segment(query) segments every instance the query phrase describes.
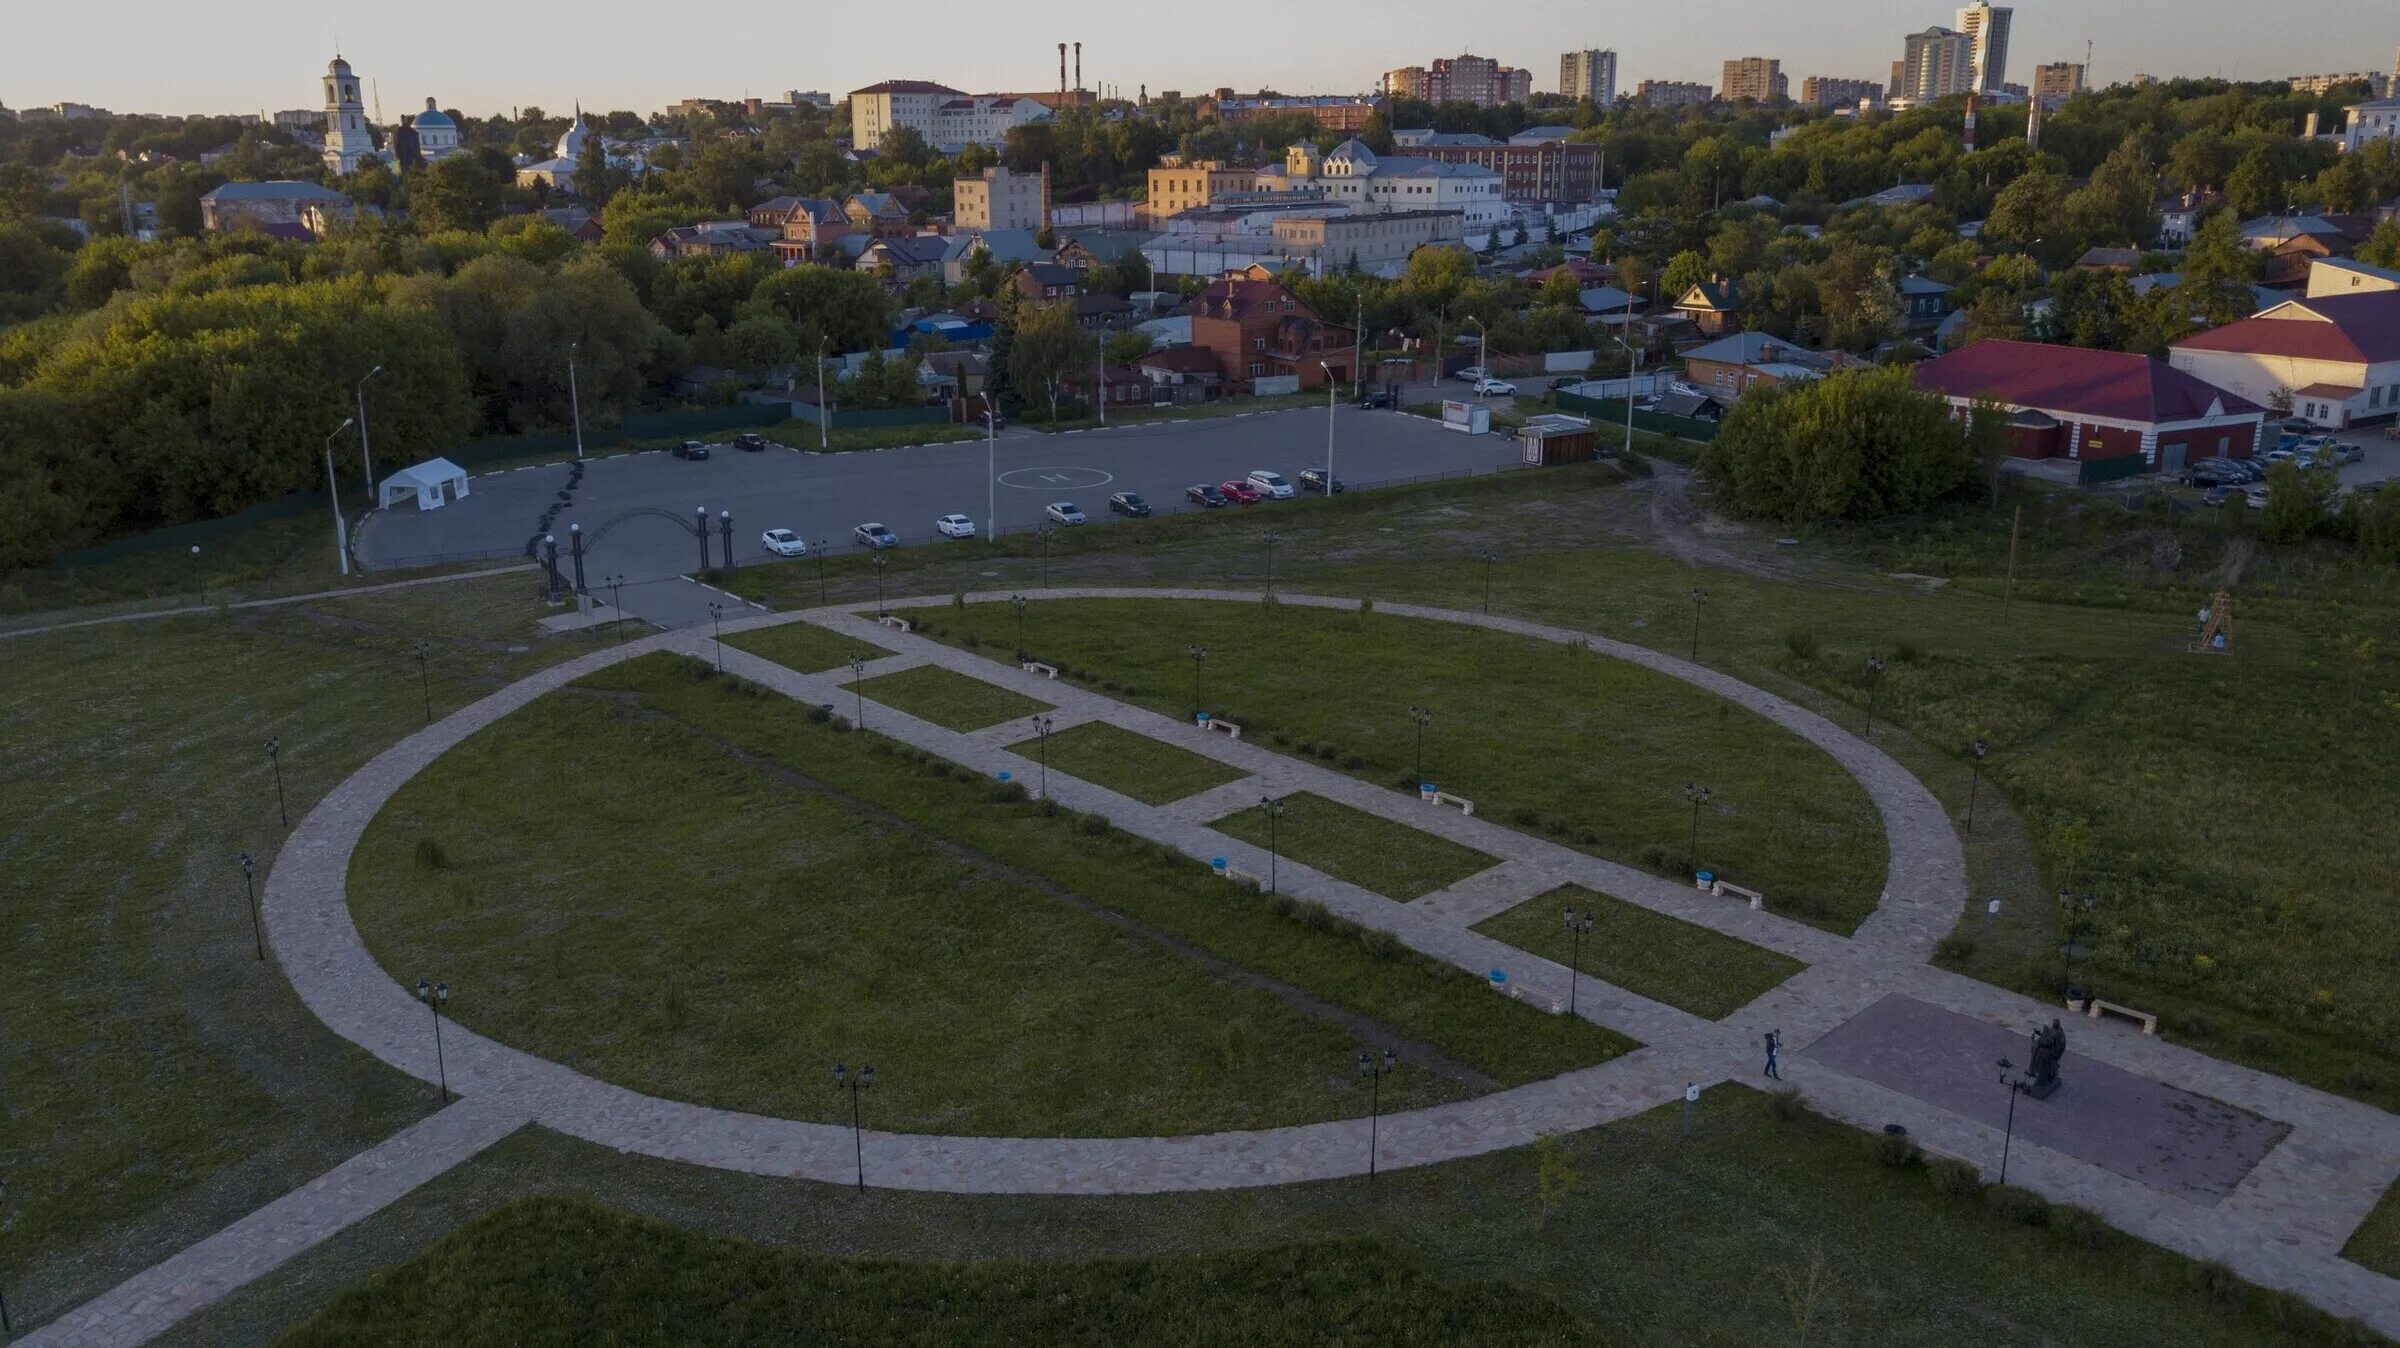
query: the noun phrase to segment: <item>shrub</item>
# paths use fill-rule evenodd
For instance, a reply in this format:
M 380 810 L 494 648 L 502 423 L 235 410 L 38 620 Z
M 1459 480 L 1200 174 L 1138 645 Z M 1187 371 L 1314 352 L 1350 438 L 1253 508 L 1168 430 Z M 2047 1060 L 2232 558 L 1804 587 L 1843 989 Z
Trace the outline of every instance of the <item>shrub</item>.
M 2377 1090 L 2380 1084 L 2378 1077 L 2371 1071 L 2364 1067 L 2352 1067 L 2344 1078 L 2344 1082 L 2350 1089 L 2364 1093 L 2371 1093 Z
M 1369 597 L 1361 599 L 1358 610 L 1362 615 L 1374 613 L 1374 600 Z
M 1317 757 L 1323 761 L 1331 762 L 1336 759 L 1338 752 L 1336 746 L 1328 744 L 1318 746 Z
M 1972 957 L 1978 946 L 1973 938 L 1957 935 L 1946 935 L 1938 940 L 1935 950 L 1935 957 L 1938 962 L 1950 964 L 1963 963 Z
M 966 633 L 961 640 L 964 647 L 971 650 L 979 648 L 982 643 L 980 637 L 973 633 Z
M 1931 1181 L 1938 1192 L 1963 1200 L 1980 1198 L 1984 1189 L 1979 1170 L 1968 1162 L 1951 1158 L 1939 1158 L 1930 1163 L 1928 1168 Z
M 1330 910 L 1320 903 L 1309 901 L 1295 902 L 1293 916 L 1303 928 L 1312 931 L 1324 931 L 1334 926 L 1337 920 Z
M 1342 754 L 1340 765 L 1344 770 L 1355 771 L 1363 768 L 1366 763 L 1365 757 L 1360 753 L 1353 751 Z
M 952 774 L 951 764 L 937 761 L 927 765 L 931 775 L 938 779 L 948 779 Z
M 1062 809 L 1055 800 L 1045 797 L 1038 802 L 1036 806 L 1038 813 L 1045 818 L 1054 818 L 1062 814 Z
M 1287 895 L 1278 893 L 1269 896 L 1267 906 L 1270 913 L 1279 917 L 1289 917 L 1293 915 L 1298 903 Z
M 1795 627 L 1784 630 L 1783 639 L 1787 651 L 1793 659 L 1806 662 L 1815 659 L 1820 649 L 1819 637 L 1812 629 L 1805 627 Z
M 1537 811 L 1529 807 L 1516 807 L 1511 809 L 1508 816 L 1512 824 L 1521 828 L 1534 828 L 1539 826 L 1542 818 Z
M 1903 1169 L 1924 1163 L 1923 1149 L 1905 1135 L 1882 1133 L 1872 1137 L 1870 1150 L 1878 1163 L 1889 1168 Z
M 1023 802 L 1028 796 L 1026 789 L 1020 782 L 999 782 L 995 781 L 987 787 L 987 797 L 997 803 L 1011 804 Z
M 1119 691 L 1119 685 L 1116 680 L 1109 678 L 1103 678 L 1099 685 L 1102 690 L 1114 693 Z
M 829 723 L 836 732 L 848 732 L 854 728 L 850 720 L 838 714 L 829 713 Z M 889 746 L 884 746 L 887 753 Z
M 1098 813 L 1090 813 L 1082 816 L 1078 826 L 1082 833 L 1091 837 L 1104 837 L 1113 831 L 1114 826 L 1106 816 Z
M 1575 836 L 1575 840 L 1581 847 L 1596 847 L 1601 843 L 1598 835 L 1592 830 L 1587 828 L 1578 830 Z
M 1768 1116 L 1780 1122 L 1792 1122 L 1804 1117 L 1806 1110 L 1800 1091 L 1795 1087 L 1786 1086 L 1777 1089 L 1765 1096 L 1763 1106 Z
M 833 719 L 833 714 L 829 707 L 822 705 L 818 705 L 810 707 L 806 714 L 809 722 L 816 725 L 826 725 Z
M 1997 1185 L 1987 1191 L 1987 1201 L 1997 1213 L 2020 1224 L 2033 1227 L 2045 1226 L 2051 1221 L 2052 1209 L 2047 1199 L 2032 1190 L 2010 1185 Z
M 415 850 L 415 863 L 419 869 L 429 871 L 449 870 L 451 862 L 442 843 L 434 837 L 424 836 L 418 840 Z
M 2229 1265 L 2218 1259 L 2193 1262 L 2187 1269 L 2187 1280 L 2191 1286 L 2219 1304 L 2226 1306 L 2237 1306 L 2243 1301 L 2247 1290 L 2242 1280 Z
M 2051 1209 L 2050 1226 L 2063 1239 L 2081 1249 L 2096 1250 L 2109 1243 L 2115 1235 L 2114 1229 L 2094 1210 L 2073 1205 L 2059 1205 Z
M 1363 927 L 1359 940 L 1371 957 L 1384 960 L 1398 960 L 1406 955 L 1407 947 L 1396 937 L 1386 930 Z
M 1297 753 L 1303 757 L 1312 757 L 1316 754 L 1317 746 L 1313 740 L 1299 740 L 1296 746 Z
M 1914 641 L 1901 640 L 1894 646 L 1894 659 L 1903 664 L 1919 664 L 1925 659 L 1926 651 Z
M 2264 1057 L 2271 1057 L 2277 1052 L 2278 1042 L 2272 1034 L 2262 1030 L 2252 1030 L 2244 1033 L 2241 1037 L 2240 1043 L 2244 1052 Z

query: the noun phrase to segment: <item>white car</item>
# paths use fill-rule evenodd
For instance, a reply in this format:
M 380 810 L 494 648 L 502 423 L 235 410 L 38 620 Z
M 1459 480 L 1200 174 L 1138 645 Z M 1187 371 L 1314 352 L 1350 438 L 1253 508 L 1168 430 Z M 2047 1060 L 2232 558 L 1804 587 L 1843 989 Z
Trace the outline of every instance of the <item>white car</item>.
M 1058 502 L 1047 506 L 1046 515 L 1051 521 L 1062 526 L 1074 526 L 1086 523 L 1086 517 L 1076 504 L 1069 502 Z
M 1486 368 L 1479 365 L 1466 366 L 1458 371 L 1456 377 L 1463 381 L 1471 383 L 1477 383 L 1489 377 L 1489 372 Z
M 956 539 L 972 539 L 976 533 L 976 526 L 970 518 L 962 514 L 953 513 L 942 516 L 936 522 L 937 532 L 945 537 Z
M 900 540 L 888 527 L 880 523 L 870 522 L 855 526 L 853 533 L 855 545 L 865 547 L 871 550 L 880 550 L 899 546 Z
M 790 557 L 806 555 L 807 546 L 800 536 L 788 529 L 774 528 L 765 531 L 762 537 L 762 544 L 767 552 L 780 557 Z
M 1475 391 L 1479 396 L 1515 395 L 1517 391 L 1515 384 L 1505 381 L 1485 378 L 1476 382 Z
M 1249 472 L 1247 483 L 1265 497 L 1276 499 L 1287 499 L 1296 495 L 1293 485 L 1279 474 L 1269 470 L 1260 469 Z

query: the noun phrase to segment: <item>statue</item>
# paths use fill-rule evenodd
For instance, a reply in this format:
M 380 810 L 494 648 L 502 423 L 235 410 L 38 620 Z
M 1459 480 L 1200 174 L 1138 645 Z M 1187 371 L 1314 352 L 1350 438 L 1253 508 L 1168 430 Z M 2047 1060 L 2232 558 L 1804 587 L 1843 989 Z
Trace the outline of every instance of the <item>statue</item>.
M 2037 1030 L 2033 1035 L 2026 1093 L 2036 1099 L 2046 1099 L 2061 1086 L 2059 1068 L 2065 1050 L 2066 1038 L 2062 1025 L 2055 1017 L 2048 1026 Z

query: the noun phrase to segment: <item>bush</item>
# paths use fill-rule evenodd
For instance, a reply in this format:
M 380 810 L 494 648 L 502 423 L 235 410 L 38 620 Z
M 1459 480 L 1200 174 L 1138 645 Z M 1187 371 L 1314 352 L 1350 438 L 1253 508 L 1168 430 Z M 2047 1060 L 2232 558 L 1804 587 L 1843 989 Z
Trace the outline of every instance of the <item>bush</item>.
M 1325 744 L 1318 747 L 1317 756 L 1322 761 L 1331 762 L 1336 760 L 1339 751 L 1335 745 Z
M 1804 627 L 1787 628 L 1783 634 L 1783 640 L 1788 653 L 1794 660 L 1811 661 L 1818 655 L 1820 647 L 1819 637 L 1812 629 Z
M 1421 783 L 1415 775 L 1404 773 L 1397 776 L 1392 780 L 1395 787 L 1403 792 L 1416 793 L 1420 790 Z
M 1054 818 L 1062 813 L 1062 809 L 1055 800 L 1046 797 L 1037 802 L 1036 809 L 1043 818 Z
M 1296 752 L 1303 757 L 1312 757 L 1316 755 L 1317 745 L 1313 740 L 1299 740 L 1296 746 Z
M 1105 837 L 1114 830 L 1114 825 L 1104 814 L 1090 813 L 1082 816 L 1078 826 L 1082 833 L 1091 837 Z
M 936 761 L 927 766 L 932 776 L 938 779 L 948 779 L 952 774 L 951 765 L 945 762 Z
M 2242 1280 L 2229 1265 L 2218 1259 L 2193 1262 L 2187 1269 L 2187 1280 L 2192 1287 L 2222 1306 L 2239 1306 L 2245 1298 L 2247 1289 Z
M 1936 1190 L 1948 1196 L 1964 1200 L 1980 1198 L 1984 1189 L 1979 1170 L 1968 1162 L 1950 1158 L 1939 1158 L 1929 1164 L 1929 1175 Z
M 1519 828 L 1537 828 L 1541 822 L 1541 817 L 1538 811 L 1528 807 L 1516 807 L 1511 809 L 1508 816 L 1511 823 Z
M 1358 610 L 1361 615 L 1374 613 L 1374 600 L 1370 597 L 1361 599 Z
M 966 648 L 971 650 L 979 648 L 982 643 L 980 637 L 973 633 L 966 633 L 962 639 L 962 645 Z
M 1267 906 L 1270 913 L 1279 917 L 1289 917 L 1293 915 L 1298 903 L 1287 895 L 1277 893 L 1269 897 Z
M 1879 1164 L 1890 1168 L 1905 1169 L 1924 1163 L 1924 1156 L 1921 1148 L 1905 1135 L 1882 1133 L 1871 1138 L 1871 1153 Z
M 1934 954 L 1937 962 L 1948 964 L 1963 963 L 1973 956 L 1977 948 L 1977 943 L 1973 938 L 1957 935 L 1946 935 L 1938 940 Z
M 817 705 L 809 708 L 806 714 L 809 723 L 817 725 L 827 725 L 833 718 L 833 714 L 827 706 Z
M 2059 1205 L 2051 1209 L 2050 1226 L 2063 1239 L 2081 1249 L 2096 1250 L 2109 1243 L 2115 1235 L 2114 1229 L 2096 1212 L 2090 1209 L 2071 1205 Z
M 2052 1214 L 2051 1206 L 2047 1199 L 2034 1191 L 2016 1186 L 2000 1185 L 1987 1190 L 1987 1201 L 1994 1210 L 2003 1216 L 2020 1224 L 2033 1227 L 2041 1227 L 2049 1224 Z
M 2366 1067 L 2353 1067 L 2343 1079 L 2348 1088 L 2363 1093 L 2371 1093 L 2377 1090 L 2380 1084 L 2378 1077 Z
M 1396 960 L 1404 957 L 1408 952 L 1404 943 L 1387 931 L 1371 928 L 1362 928 L 1359 940 L 1371 957 L 1384 960 Z
M 1354 751 L 1343 754 L 1340 760 L 1340 765 L 1344 770 L 1355 771 L 1362 769 L 1366 763 L 1365 757 L 1360 753 Z
M 450 869 L 451 863 L 444 847 L 438 839 L 426 835 L 418 840 L 415 850 L 415 863 L 420 870 L 438 871 Z
M 1011 804 L 1023 802 L 1029 797 L 1024 785 L 1013 781 L 1007 782 L 994 781 L 987 788 L 987 797 L 996 803 Z
M 1293 916 L 1304 929 L 1312 931 L 1323 931 L 1335 926 L 1338 920 L 1324 904 L 1311 901 L 1301 901 L 1294 904 Z
M 1764 1108 L 1769 1117 L 1780 1122 L 1793 1122 L 1802 1118 L 1807 1112 L 1800 1091 L 1795 1087 L 1785 1086 L 1775 1090 L 1764 1097 Z
M 1901 640 L 1894 646 L 1894 659 L 1900 663 L 1914 665 L 1922 662 L 1925 658 L 1926 653 L 1922 647 L 1913 641 Z

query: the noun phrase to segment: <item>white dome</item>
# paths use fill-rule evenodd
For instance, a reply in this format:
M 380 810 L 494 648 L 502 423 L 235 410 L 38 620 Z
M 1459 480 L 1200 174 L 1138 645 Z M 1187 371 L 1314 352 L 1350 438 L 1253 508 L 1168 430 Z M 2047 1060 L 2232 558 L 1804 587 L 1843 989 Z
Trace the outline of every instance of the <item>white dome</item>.
M 575 120 L 555 145 L 556 157 L 568 159 L 580 159 L 586 146 L 593 134 L 579 110 Z
M 338 55 L 328 64 L 328 75 L 343 76 L 350 75 L 352 71 L 348 63 Z

